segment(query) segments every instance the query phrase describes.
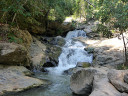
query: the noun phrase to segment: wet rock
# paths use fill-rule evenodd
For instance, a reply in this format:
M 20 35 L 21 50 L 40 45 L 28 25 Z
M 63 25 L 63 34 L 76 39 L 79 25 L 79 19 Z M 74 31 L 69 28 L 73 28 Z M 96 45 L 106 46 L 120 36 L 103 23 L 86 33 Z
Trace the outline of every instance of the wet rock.
M 47 58 L 46 63 L 43 64 L 43 67 L 54 67 L 58 66 L 58 62 L 51 58 Z
M 17 65 L 30 66 L 29 56 L 27 51 L 26 48 L 21 45 L 12 43 L 0 43 L 0 64 L 9 65 Z
M 57 43 L 55 37 L 40 37 L 41 42 L 44 43 L 53 45 L 57 45 Z
M 60 47 L 51 45 L 48 44 L 46 48 L 47 48 L 46 53 L 47 57 L 52 59 L 53 60 L 58 63 L 58 58 L 60 55 L 62 51 L 62 49 Z
M 50 44 L 53 45 L 63 46 L 65 43 L 64 37 L 63 39 L 61 36 L 56 36 L 58 37 L 41 37 L 40 40 L 44 43 Z
M 53 45 L 56 44 L 51 42 L 52 40 L 53 42 L 56 41 L 52 39 L 54 38 L 50 39 L 52 38 L 48 39 L 49 38 L 45 39 L 48 40 L 44 42 L 44 41 L 42 42 L 38 40 L 38 39 L 43 38 L 41 37 L 40 37 L 37 39 L 38 38 L 33 37 L 33 42 L 31 46 L 29 53 L 30 51 L 30 53 L 32 64 L 34 67 L 38 67 L 35 69 L 41 70 L 42 67 L 54 67 L 58 65 L 58 57 L 60 56 L 61 52 L 61 48 L 57 46 Z
M 65 42 L 64 38 L 60 37 L 62 36 L 58 36 L 56 37 L 57 45 L 60 46 L 64 46 L 66 42 Z
M 67 70 L 66 70 L 62 73 L 65 75 L 71 75 L 79 70 L 83 69 L 79 67 L 74 67 L 76 68 L 71 68 Z
M 49 72 L 46 68 L 42 67 L 40 71 L 43 72 L 49 73 L 47 72 Z
M 28 75 L 31 76 L 32 74 L 31 72 L 24 67 L 22 66 L 0 66 L 0 96 L 5 94 L 8 93 L 13 93 L 26 90 L 32 88 L 39 86 L 43 85 L 41 84 L 46 84 L 46 82 L 45 81 L 30 77 L 28 77 Z
M 128 74 L 128 70 L 116 70 L 112 69 L 114 70 L 110 70 L 108 74 L 108 77 L 112 85 L 119 91 L 123 93 L 123 92 L 128 93 L 128 84 L 124 82 L 124 78 L 125 74 Z M 125 79 L 126 79 L 126 78 L 125 77 Z
M 83 49 L 88 52 L 90 55 L 90 53 L 94 53 L 94 48 L 88 47 Z

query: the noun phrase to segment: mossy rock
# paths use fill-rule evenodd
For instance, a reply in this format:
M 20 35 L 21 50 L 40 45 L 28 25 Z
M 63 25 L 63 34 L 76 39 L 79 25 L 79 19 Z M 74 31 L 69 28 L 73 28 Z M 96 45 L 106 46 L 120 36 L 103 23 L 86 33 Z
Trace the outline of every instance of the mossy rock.
M 91 64 L 87 62 L 78 62 L 76 67 L 79 67 L 86 68 L 91 66 Z
M 21 45 L 12 43 L 0 43 L 0 64 L 7 65 L 17 65 L 30 66 L 30 60 L 29 55 L 25 47 Z

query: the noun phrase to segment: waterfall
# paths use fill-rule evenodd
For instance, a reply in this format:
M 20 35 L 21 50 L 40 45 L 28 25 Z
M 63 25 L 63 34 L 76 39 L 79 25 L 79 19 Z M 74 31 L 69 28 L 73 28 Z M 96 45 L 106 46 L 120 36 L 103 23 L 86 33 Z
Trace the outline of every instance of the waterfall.
M 66 44 L 62 47 L 62 52 L 58 59 L 59 59 L 59 63 L 57 67 L 53 68 L 49 68 L 47 69 L 51 72 L 50 73 L 62 74 L 63 71 L 68 69 L 71 68 L 75 67 L 78 61 L 79 62 L 87 62 L 91 63 L 92 61 L 92 54 L 88 54 L 85 50 L 84 51 L 85 45 L 83 44 L 79 41 L 72 39 L 76 37 L 81 37 L 86 38 L 86 33 L 82 30 L 74 30 L 76 31 L 72 31 L 68 32 L 68 33 L 65 39 L 66 40 Z

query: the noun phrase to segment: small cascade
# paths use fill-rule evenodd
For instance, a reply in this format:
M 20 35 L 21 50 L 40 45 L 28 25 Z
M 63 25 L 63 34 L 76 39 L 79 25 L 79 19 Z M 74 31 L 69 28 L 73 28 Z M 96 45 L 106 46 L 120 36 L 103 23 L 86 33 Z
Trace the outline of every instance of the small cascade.
M 46 88 L 43 87 L 31 90 L 26 91 L 18 95 L 12 95 L 15 96 L 73 96 L 69 86 L 70 82 L 70 76 L 68 75 L 61 75 L 63 72 L 64 71 L 70 68 L 72 68 L 76 66 L 77 62 L 92 62 L 92 55 L 88 54 L 84 49 L 86 47 L 82 43 L 78 41 L 73 39 L 73 38 L 82 36 L 80 37 L 86 38 L 86 33 L 84 31 L 80 30 L 76 30 L 68 33 L 65 39 L 66 40 L 66 44 L 62 47 L 62 52 L 58 59 L 59 59 L 59 63 L 57 67 L 53 68 L 54 67 L 46 69 L 49 70 L 49 74 L 45 73 L 36 72 L 35 75 L 37 78 L 44 79 L 48 80 L 52 82 L 53 83 Z
M 91 63 L 92 61 L 92 54 L 89 54 L 84 50 L 85 46 L 86 45 L 84 45 L 79 41 L 73 40 L 73 38 L 77 37 L 81 37 L 86 38 L 86 33 L 82 30 L 76 30 L 74 31 L 70 31 L 67 35 L 65 39 L 66 40 L 66 44 L 62 47 L 62 52 L 58 59 L 59 59 L 59 63 L 57 67 L 53 68 L 48 68 L 49 72 L 57 74 L 62 74 L 64 70 L 68 70 L 67 69 L 75 67 L 78 62 L 87 62 Z

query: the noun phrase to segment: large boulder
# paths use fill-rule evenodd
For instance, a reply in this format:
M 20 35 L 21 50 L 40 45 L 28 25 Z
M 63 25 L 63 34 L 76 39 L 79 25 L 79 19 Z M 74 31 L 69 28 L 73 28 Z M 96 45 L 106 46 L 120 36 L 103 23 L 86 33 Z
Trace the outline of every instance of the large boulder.
M 9 65 L 19 65 L 30 66 L 29 57 L 28 53 L 26 49 L 26 48 L 21 45 L 12 43 L 0 43 L 0 64 Z
M 22 45 L 28 50 L 30 47 L 32 41 L 32 37 L 30 33 L 26 30 L 21 30 L 18 28 L 14 28 L 10 26 L 7 24 L 0 26 L 0 41 L 7 42 L 12 42 Z
M 71 75 L 79 70 L 83 69 L 81 68 L 83 67 L 74 67 L 76 68 L 71 68 L 67 70 L 66 70 L 62 73 L 65 75 Z
M 46 53 L 45 55 L 46 46 L 37 39 L 34 37 L 33 36 L 33 41 L 30 48 L 29 52 L 31 59 L 32 65 L 36 67 L 39 66 L 43 65 L 46 61 Z
M 106 74 L 99 72 L 98 74 L 94 76 L 93 84 L 93 88 L 92 93 L 88 96 L 122 96 L 121 93 L 116 90 L 116 89 L 109 81 Z
M 64 46 L 66 42 L 64 38 L 60 36 L 57 36 L 56 39 L 57 45 L 60 46 Z
M 46 56 L 46 60 L 47 62 L 45 63 L 49 62 L 47 63 L 52 62 L 57 63 L 55 64 L 51 64 L 53 65 L 57 65 L 58 61 L 58 57 L 59 57 L 62 51 L 61 46 L 63 46 L 65 43 L 65 41 L 62 37 L 58 36 L 56 37 L 41 37 L 40 39 L 43 44 L 45 44 L 46 48 L 46 52 L 45 50 Z
M 11 28 L 11 33 L 12 33 L 17 37 L 15 38 L 19 38 L 21 40 L 20 44 L 24 46 L 24 48 L 25 46 L 28 51 L 30 47 L 32 42 L 32 37 L 30 33 L 26 30 L 21 30 L 17 28 Z
M 47 48 L 46 53 L 49 58 L 52 58 L 50 59 L 56 62 L 58 62 L 58 58 L 60 55 L 62 51 L 62 49 L 60 47 L 51 45 L 48 44 L 46 48 Z
M 91 93 L 92 90 L 92 87 L 94 75 L 97 71 L 96 69 L 92 68 L 88 68 L 86 69 L 82 69 L 76 72 L 71 76 L 70 83 L 70 87 L 72 91 L 76 94 L 83 95 L 81 94 L 88 95 Z
M 126 89 L 125 91 L 121 91 L 121 92 L 118 90 L 117 89 L 109 79 L 110 76 L 106 75 L 109 74 L 108 71 L 109 69 L 105 67 L 100 67 L 102 68 L 83 68 L 79 70 L 76 73 L 75 71 L 71 77 L 70 85 L 71 89 L 73 92 L 73 93 L 84 96 L 128 96 Z M 120 78 L 122 79 L 122 77 L 121 77 L 119 78 L 115 78 L 114 77 L 113 82 L 117 82 L 119 80 L 120 82 Z M 111 71 L 111 75 L 112 74 L 115 74 L 112 71 Z M 123 86 L 117 86 L 120 87 L 119 89 L 123 88 L 121 87 Z M 112 79 L 113 75 L 111 77 Z M 115 76 L 117 77 L 117 75 Z M 126 84 L 125 86 L 127 86 Z
M 32 43 L 29 51 L 31 58 L 32 64 L 36 69 L 37 67 L 39 71 L 40 69 L 41 71 L 42 67 L 53 67 L 57 66 L 58 62 L 58 57 L 60 56 L 61 52 L 61 48 L 56 46 L 55 40 L 52 39 L 54 38 L 50 38 L 36 37 L 38 38 L 33 37 L 33 43 Z M 42 41 L 39 41 L 40 40 Z
M 112 69 L 114 70 L 110 70 L 108 74 L 108 77 L 110 81 L 115 88 L 121 92 L 125 92 L 128 93 L 128 84 L 125 82 L 124 81 L 124 77 L 127 73 L 128 75 L 128 70 L 116 70 Z M 128 79 L 126 80 L 126 76 L 125 79 L 126 82 Z
M 22 66 L 0 66 L 0 96 L 3 96 L 5 94 L 13 93 L 26 90 L 32 88 L 39 86 L 41 86 L 43 84 L 47 84 L 46 81 L 40 80 L 35 78 L 29 77 L 28 78 L 28 74 L 30 76 L 32 74 L 29 70 Z

